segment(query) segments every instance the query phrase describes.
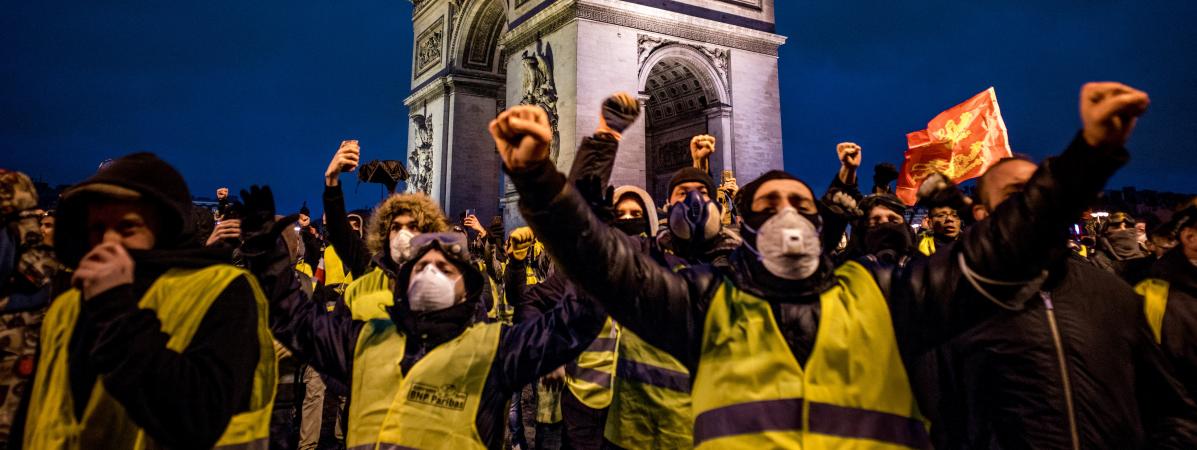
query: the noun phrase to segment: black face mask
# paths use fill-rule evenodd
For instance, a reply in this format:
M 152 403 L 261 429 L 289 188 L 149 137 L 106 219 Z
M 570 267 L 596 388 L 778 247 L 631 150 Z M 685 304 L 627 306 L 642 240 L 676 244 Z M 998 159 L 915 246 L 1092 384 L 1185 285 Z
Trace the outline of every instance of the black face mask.
M 887 223 L 874 226 L 866 230 L 860 237 L 859 248 L 865 254 L 879 255 L 884 252 L 891 252 L 900 257 L 910 254 L 914 248 L 914 238 L 912 229 L 904 223 Z
M 619 219 L 612 222 L 611 226 L 630 236 L 648 235 L 649 230 L 647 217 L 637 217 L 639 218 Z

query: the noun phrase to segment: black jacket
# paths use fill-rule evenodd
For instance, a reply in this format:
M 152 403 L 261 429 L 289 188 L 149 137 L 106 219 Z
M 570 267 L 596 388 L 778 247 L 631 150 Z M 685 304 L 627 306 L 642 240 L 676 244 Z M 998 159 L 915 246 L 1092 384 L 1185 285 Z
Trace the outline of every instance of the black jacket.
M 1161 329 L 1161 346 L 1165 354 L 1173 364 L 1180 379 L 1185 385 L 1191 397 L 1197 396 L 1197 268 L 1186 257 L 1181 247 L 1177 246 L 1157 262 L 1153 268 L 1151 277 L 1169 282 L 1169 294 Z
M 1070 398 L 1081 448 L 1193 448 L 1197 443 L 1197 414 L 1147 329 L 1141 301 L 1129 286 L 1113 275 L 1071 256 L 1052 270 L 1052 276 L 1039 292 L 1032 293 L 1019 311 L 1002 311 L 955 338 L 940 349 L 939 389 L 943 397 L 934 405 L 937 449 L 1072 448 L 1068 404 Z M 1061 356 L 1067 371 L 1067 387 L 1061 367 Z
M 363 238 L 350 227 L 346 210 L 344 197 L 341 185 L 325 187 L 323 195 L 323 204 L 325 216 L 326 239 L 342 262 L 346 272 L 350 273 L 356 279 L 360 278 L 370 271 L 372 256 Z
M 818 326 L 817 308 L 811 308 L 832 277 L 828 261 L 812 279 L 795 282 L 775 279 L 742 249 L 731 255 L 732 271 L 720 271 L 704 265 L 673 274 L 623 240 L 614 238 L 618 232 L 597 221 L 581 198 L 548 162 L 510 175 L 520 193 L 522 213 L 564 272 L 602 303 L 613 318 L 655 346 L 673 355 L 694 373 L 698 360 L 705 316 L 714 290 L 725 280 L 772 303 L 780 328 L 800 364 L 804 362 L 812 347 Z M 980 294 L 981 287 L 1005 307 L 1020 309 L 1028 298 L 1023 287 L 986 283 L 975 277 L 966 282 L 965 267 L 990 280 L 1042 280 L 1050 251 L 1066 247 L 1066 228 L 1103 187 L 1105 182 L 1128 158 L 1124 149 L 1090 148 L 1079 136 L 1061 156 L 1047 160 L 1028 182 L 1024 191 L 999 206 L 991 217 L 971 227 L 951 249 L 911 263 L 900 269 L 872 266 L 873 275 L 887 299 L 899 346 L 909 369 L 928 350 L 1003 310 Z

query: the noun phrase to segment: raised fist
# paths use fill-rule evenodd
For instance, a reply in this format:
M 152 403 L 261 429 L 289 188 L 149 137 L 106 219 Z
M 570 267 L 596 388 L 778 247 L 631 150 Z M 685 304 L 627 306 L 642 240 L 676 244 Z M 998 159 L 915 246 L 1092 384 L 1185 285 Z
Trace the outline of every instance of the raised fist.
M 1083 136 L 1087 143 L 1095 148 L 1107 146 L 1122 147 L 1129 137 L 1135 125 L 1137 118 L 1145 112 L 1150 102 L 1148 95 L 1144 92 L 1117 82 L 1091 82 L 1082 86 L 1080 97 L 1080 114 L 1083 125 Z
M 336 186 L 339 182 L 339 174 L 354 171 L 358 165 L 360 158 L 360 147 L 357 140 L 344 140 L 330 162 L 325 174 L 326 180 L 326 186 Z
M 519 105 L 511 108 L 503 112 L 489 124 L 489 131 L 494 139 L 498 151 L 507 169 L 512 172 L 522 171 L 549 159 L 552 136 L 552 130 L 547 115 L 541 107 L 530 105 Z
M 715 149 L 716 139 L 714 136 L 702 134 L 693 137 L 690 143 L 690 150 L 692 158 L 695 162 L 707 160 L 712 155 Z
M 855 169 L 859 167 L 861 162 L 861 147 L 855 143 L 849 142 L 843 142 L 836 145 L 836 149 L 838 158 L 843 166 L 851 169 Z
M 621 133 L 631 125 L 636 120 L 640 113 L 640 105 L 637 99 L 630 94 L 625 92 L 619 92 L 607 98 L 602 105 L 600 130 L 606 128 L 617 133 Z

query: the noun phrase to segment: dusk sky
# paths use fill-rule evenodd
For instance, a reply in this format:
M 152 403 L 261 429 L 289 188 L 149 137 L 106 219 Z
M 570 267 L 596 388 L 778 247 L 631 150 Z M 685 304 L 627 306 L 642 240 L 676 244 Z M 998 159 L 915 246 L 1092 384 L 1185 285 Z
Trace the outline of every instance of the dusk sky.
M 181 170 L 195 195 L 210 196 L 218 185 L 240 188 L 256 183 L 273 185 L 281 212 L 295 211 L 304 200 L 319 211 L 322 173 L 341 139 L 360 139 L 365 159 L 405 159 L 407 112 L 402 103 L 409 90 L 411 49 L 410 2 L 403 0 L 363 0 L 352 2 L 9 2 L 0 18 L 4 42 L 0 47 L 0 167 L 20 170 L 52 184 L 75 183 L 92 173 L 101 160 L 140 150 L 154 151 Z M 1077 94 L 1083 81 L 1116 79 L 1149 92 L 1153 103 L 1131 140 L 1132 161 L 1109 185 L 1194 193 L 1197 155 L 1197 25 L 1197 1 L 1154 2 L 1119 0 L 1012 2 L 919 1 L 907 2 L 777 0 L 777 32 L 790 38 L 780 51 L 785 168 L 817 185 L 824 185 L 836 171 L 835 143 L 849 139 L 863 145 L 865 186 L 875 162 L 900 162 L 907 132 L 922 129 L 933 115 L 994 85 L 1014 149 L 1041 159 L 1062 149 L 1078 129 Z M 368 207 L 380 199 L 380 186 L 346 182 L 350 208 Z

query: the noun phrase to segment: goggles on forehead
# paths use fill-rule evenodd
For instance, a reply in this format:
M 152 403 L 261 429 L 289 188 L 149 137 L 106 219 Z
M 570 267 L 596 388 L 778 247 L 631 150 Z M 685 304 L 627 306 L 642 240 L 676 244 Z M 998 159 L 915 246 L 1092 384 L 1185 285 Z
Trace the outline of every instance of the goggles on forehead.
M 404 258 L 410 260 L 413 256 L 423 254 L 428 248 L 435 248 L 445 253 L 447 257 L 458 259 L 464 261 L 469 261 L 470 259 L 467 237 L 463 233 L 449 232 L 441 232 L 437 233 L 424 233 L 413 237 L 410 242 L 410 246 L 407 250 L 408 254 Z

